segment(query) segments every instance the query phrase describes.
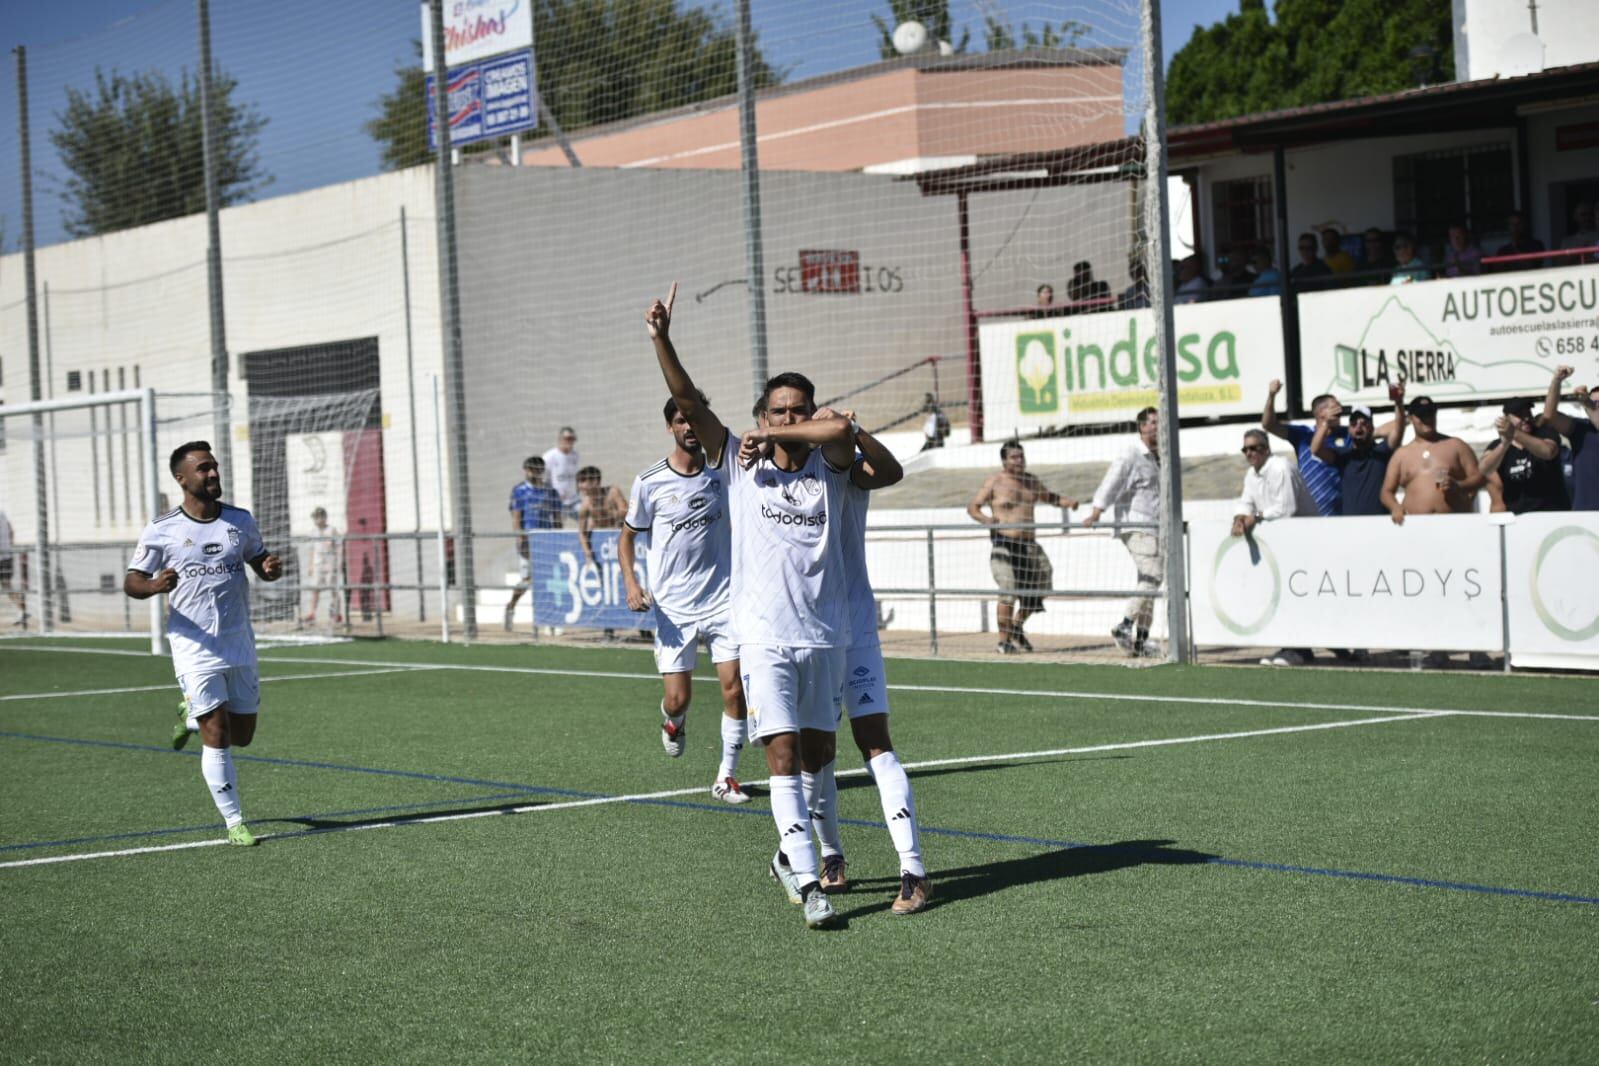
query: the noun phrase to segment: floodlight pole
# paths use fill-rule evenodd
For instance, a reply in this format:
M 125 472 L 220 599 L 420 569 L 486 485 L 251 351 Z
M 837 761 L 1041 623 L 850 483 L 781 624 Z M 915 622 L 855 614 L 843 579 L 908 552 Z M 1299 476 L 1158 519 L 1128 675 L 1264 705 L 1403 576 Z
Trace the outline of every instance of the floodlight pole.
M 457 546 L 458 583 L 460 588 L 464 639 L 469 642 L 477 636 L 472 514 L 470 501 L 463 343 L 460 310 L 457 243 L 454 210 L 453 170 L 450 137 L 449 83 L 444 31 L 444 0 L 429 0 L 430 33 L 434 63 L 434 97 L 432 103 L 437 140 L 435 188 L 447 414 L 451 432 L 451 462 Z
M 1161 506 L 1168 632 L 1167 661 L 1186 662 L 1191 658 L 1187 620 L 1185 549 L 1173 308 L 1171 298 L 1174 291 L 1168 243 L 1169 210 L 1167 199 L 1166 131 L 1159 0 L 1145 0 L 1142 6 L 1141 33 L 1145 111 L 1143 119 L 1145 174 L 1146 278 L 1152 310 L 1159 357 L 1159 430 Z
M 22 245 L 24 264 L 26 323 L 31 401 L 38 404 L 43 398 L 40 359 L 39 326 L 35 255 L 35 242 L 31 174 L 31 153 L 28 102 L 28 88 L 25 46 L 16 46 L 15 51 L 17 71 L 20 173 L 23 220 Z M 40 591 L 39 613 L 41 629 L 48 629 L 52 623 L 52 583 L 50 570 L 48 488 L 46 473 L 44 417 L 36 411 L 33 416 L 36 526 L 36 544 Z
M 197 11 L 200 60 L 199 79 L 202 127 L 203 166 L 207 222 L 207 270 L 214 426 L 212 446 L 219 465 L 224 496 L 233 499 L 234 475 L 231 446 L 229 360 L 226 339 L 222 261 L 219 218 L 220 200 L 218 172 L 219 166 L 208 0 L 197 0 Z
M 757 137 L 755 93 L 753 83 L 753 37 L 749 0 L 736 0 L 737 39 L 737 79 L 739 103 L 741 162 L 743 178 L 743 203 L 750 312 L 751 370 L 755 395 L 761 395 L 769 375 L 764 260 Z

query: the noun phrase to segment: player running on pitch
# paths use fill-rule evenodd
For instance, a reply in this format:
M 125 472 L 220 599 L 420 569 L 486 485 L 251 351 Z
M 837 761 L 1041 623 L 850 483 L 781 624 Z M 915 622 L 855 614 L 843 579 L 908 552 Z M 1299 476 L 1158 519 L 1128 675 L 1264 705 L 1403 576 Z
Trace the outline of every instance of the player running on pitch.
M 738 646 L 730 622 L 731 545 L 724 454 L 716 465 L 708 462 L 704 448 L 674 399 L 667 400 L 663 413 L 675 446 L 669 455 L 634 478 L 618 548 L 628 605 L 632 611 L 655 610 L 655 657 L 663 682 L 661 739 L 668 756 L 681 757 L 685 746 L 685 718 L 691 701 L 698 642 L 706 642 L 720 682 L 723 707 L 721 722 L 722 753 L 711 795 L 734 805 L 750 799 L 736 778 L 738 759 L 748 735 L 745 701 L 739 674 Z M 640 586 L 635 573 L 637 535 L 649 535 L 649 593 Z
M 909 779 L 895 752 L 889 735 L 886 672 L 877 629 L 877 607 L 866 564 L 865 537 L 870 491 L 898 483 L 903 478 L 903 466 L 883 444 L 855 423 L 853 411 L 841 415 L 850 422 L 860 454 L 852 464 L 842 512 L 840 533 L 849 601 L 852 639 L 846 654 L 840 708 L 850 721 L 853 736 L 878 790 L 884 818 L 901 862 L 901 885 L 890 912 L 908 916 L 924 909 L 933 895 L 921 855 L 915 805 Z M 841 893 L 848 890 L 842 841 L 837 820 L 836 743 L 829 745 L 827 762 L 818 773 L 801 775 L 822 857 L 821 884 L 824 893 Z M 738 460 L 744 464 L 756 457 L 753 445 L 744 446 Z M 819 421 L 839 416 L 825 407 L 814 415 Z
M 838 521 L 854 448 L 846 421 L 814 422 L 814 387 L 802 374 L 781 373 L 764 384 L 768 425 L 750 432 L 758 444 L 780 429 L 772 455 L 744 469 L 726 460 L 741 444 L 702 399 L 668 337 L 676 284 L 665 302 L 653 303 L 644 317 L 668 388 L 712 463 L 725 468 L 732 523 L 731 599 L 752 736 L 765 746 L 772 809 L 781 847 L 770 868 L 812 928 L 828 925 L 838 918 L 819 883 L 809 815 L 802 792 L 801 769 L 820 772 L 835 729 L 844 650 L 850 639 Z
M 124 593 L 138 600 L 169 593 L 168 633 L 175 672 L 186 700 L 187 721 L 180 724 L 173 745 L 181 749 L 189 731 L 199 731 L 202 740 L 201 771 L 227 827 L 229 844 L 247 846 L 257 843 L 244 821 L 230 747 L 248 747 L 255 732 L 259 699 L 256 650 L 250 618 L 247 565 L 265 581 L 275 581 L 283 574 L 280 559 L 267 551 L 251 513 L 221 502 L 219 467 L 208 442 L 196 441 L 180 445 L 170 456 L 169 468 L 183 491 L 182 504 L 144 527 L 124 581 Z

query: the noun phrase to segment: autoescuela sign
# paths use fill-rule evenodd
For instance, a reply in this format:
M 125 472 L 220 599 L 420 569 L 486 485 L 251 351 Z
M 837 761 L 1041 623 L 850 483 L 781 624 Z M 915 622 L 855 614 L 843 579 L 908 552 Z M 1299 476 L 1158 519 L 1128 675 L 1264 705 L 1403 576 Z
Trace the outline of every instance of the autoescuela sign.
M 1423 392 L 1440 401 L 1542 394 L 1556 365 L 1576 366 L 1578 382 L 1599 382 L 1599 266 L 1590 265 L 1305 294 L 1298 297 L 1304 395 L 1331 392 L 1345 402 L 1386 403 L 1389 385 L 1404 376 L 1413 394 Z
M 997 432 L 1071 424 L 1109 423 L 1129 420 L 1143 407 L 1156 404 L 1158 359 L 1152 311 L 1146 309 L 1033 319 L 987 320 L 979 327 L 985 422 Z M 1175 307 L 1178 406 L 1185 417 L 1259 412 L 1269 381 L 1283 375 L 1283 349 L 1278 297 L 1261 297 Z

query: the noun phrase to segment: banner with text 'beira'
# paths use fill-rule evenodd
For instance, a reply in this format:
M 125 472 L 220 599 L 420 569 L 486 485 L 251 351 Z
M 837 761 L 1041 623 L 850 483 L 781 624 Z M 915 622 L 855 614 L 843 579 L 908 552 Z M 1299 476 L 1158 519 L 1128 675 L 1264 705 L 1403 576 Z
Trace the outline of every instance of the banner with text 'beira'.
M 1042 318 L 995 318 L 979 326 L 984 414 L 989 436 L 995 440 L 1013 432 L 1065 425 L 1110 424 L 1132 420 L 1141 408 L 1157 405 L 1158 367 L 1153 310 L 1139 309 Z M 1271 380 L 1283 377 L 1284 357 L 1280 298 L 1265 296 L 1174 307 L 1178 404 L 1183 418 L 1258 413 Z
M 1302 294 L 1298 300 L 1304 398 L 1323 393 L 1336 394 L 1343 403 L 1388 403 L 1388 388 L 1403 376 L 1410 396 L 1424 394 L 1439 402 L 1518 396 L 1541 397 L 1557 365 L 1575 366 L 1577 384 L 1599 383 L 1599 265 L 1578 266 Z

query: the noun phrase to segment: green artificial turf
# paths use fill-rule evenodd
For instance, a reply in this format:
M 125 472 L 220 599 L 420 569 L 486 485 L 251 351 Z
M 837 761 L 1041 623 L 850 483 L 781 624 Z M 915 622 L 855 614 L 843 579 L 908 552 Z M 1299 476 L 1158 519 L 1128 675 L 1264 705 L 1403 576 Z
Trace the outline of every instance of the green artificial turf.
M 647 653 L 385 642 L 263 650 L 263 715 L 255 744 L 237 752 L 241 798 L 262 847 L 226 848 L 194 756 L 166 744 L 178 697 L 168 661 L 135 654 L 137 642 L 0 642 L 0 698 L 0 732 L 0 1059 L 24 1062 L 908 1061 L 1590 1061 L 1599 1040 L 1599 870 L 1593 860 L 1599 721 L 1450 715 L 1399 717 L 1414 709 L 1599 715 L 1593 683 L 1564 678 L 890 661 L 893 735 L 905 761 L 956 760 L 911 771 L 935 905 L 910 919 L 887 912 L 899 871 L 873 787 L 862 775 L 840 777 L 840 810 L 854 891 L 837 899 L 843 928 L 812 933 L 763 872 L 776 838 L 764 797 L 735 810 L 708 796 L 717 753 L 715 687 L 698 689 L 684 758 L 668 760 L 656 739 L 658 685 Z M 1147 742 L 1284 729 L 1299 731 L 1171 744 Z M 572 806 L 573 800 L 664 793 L 662 798 Z M 745 780 L 765 777 L 758 751 L 744 753 Z M 841 771 L 861 761 L 841 736 Z

